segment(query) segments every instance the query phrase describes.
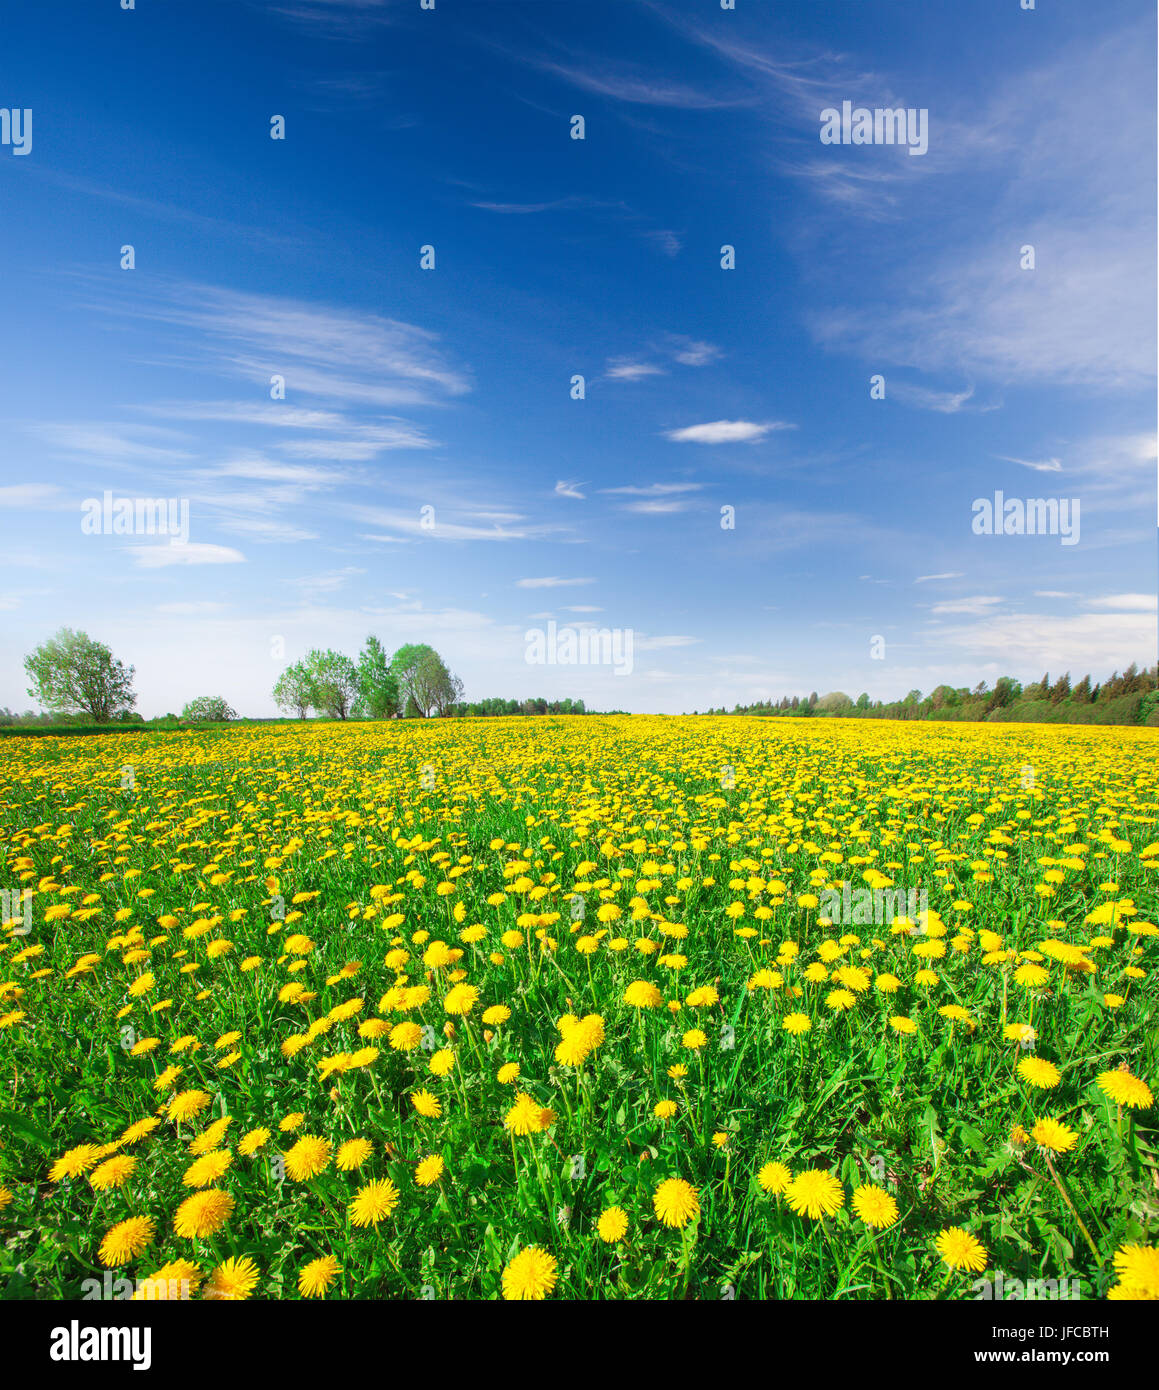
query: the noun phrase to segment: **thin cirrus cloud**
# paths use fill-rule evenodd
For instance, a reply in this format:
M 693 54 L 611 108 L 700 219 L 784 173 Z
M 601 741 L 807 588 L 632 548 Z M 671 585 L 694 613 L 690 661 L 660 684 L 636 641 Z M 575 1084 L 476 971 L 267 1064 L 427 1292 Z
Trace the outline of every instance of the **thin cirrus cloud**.
M 624 495 L 638 497 L 654 497 L 696 491 L 702 489 L 704 484 L 693 482 L 659 482 L 643 486 L 631 485 L 600 489 L 601 493 L 607 495 Z
M 669 350 L 674 360 L 683 365 L 697 367 L 707 365 L 717 360 L 722 356 L 721 349 L 711 343 L 697 340 L 681 335 L 671 335 L 669 341 Z
M 1159 599 L 1155 594 L 1133 593 L 1125 593 L 1086 600 L 1087 607 L 1103 610 L 1111 610 L 1121 612 L 1139 612 L 1154 613 L 1159 607 Z
M 613 65 L 606 57 L 583 66 L 535 58 L 526 60 L 533 66 L 593 94 L 632 104 L 690 110 L 714 110 L 742 104 L 741 99 L 733 97 L 718 97 L 690 85 L 658 78 L 653 71 L 632 71 L 625 64 Z
M 582 586 L 597 582 L 594 578 L 566 578 L 551 576 L 549 577 L 538 577 L 522 578 L 516 581 L 516 586 L 525 589 L 538 589 Z
M 933 615 L 949 615 L 953 614 L 972 615 L 988 614 L 994 606 L 1005 601 L 1001 596 L 973 596 L 954 600 L 949 600 L 935 604 L 930 608 Z
M 577 481 L 561 480 L 555 484 L 554 493 L 559 496 L 580 500 L 586 500 L 586 494 L 580 492 L 579 488 L 586 485 Z
M 287 388 L 308 396 L 366 406 L 438 404 L 471 391 L 469 374 L 452 364 L 433 333 L 413 324 L 368 312 L 284 297 L 237 291 L 211 285 L 170 282 L 131 309 L 121 301 L 102 304 L 107 311 L 149 320 L 181 331 L 181 350 L 199 352 L 205 365 L 267 384 L 273 371 L 286 377 Z M 189 341 L 190 329 L 201 338 Z
M 632 514 L 661 516 L 675 514 L 688 510 L 694 500 L 687 495 L 701 490 L 704 485 L 696 482 L 660 482 L 645 486 L 633 485 L 601 489 L 602 494 L 633 498 L 622 504 L 622 510 Z
M 141 569 L 153 569 L 176 566 L 211 565 L 240 563 L 245 561 L 245 555 L 233 548 L 210 543 L 171 542 L 166 545 L 148 545 L 129 548 L 129 553 Z
M 37 422 L 26 426 L 29 432 L 43 441 L 60 456 L 73 459 L 121 464 L 169 464 L 185 462 L 193 457 L 186 448 L 174 446 L 177 440 L 188 442 L 179 432 L 160 427 L 92 422 L 59 423 L 55 422 Z
M 352 479 L 350 472 L 344 469 L 329 469 L 313 465 L 286 463 L 256 455 L 232 459 L 205 471 L 205 477 L 233 478 L 284 485 L 310 490 L 337 486 Z
M 949 580 L 964 577 L 962 572 L 944 572 L 919 576 L 913 582 L 920 583 Z
M 1039 614 L 989 615 L 975 622 L 942 629 L 939 636 L 944 643 L 965 651 L 971 661 L 998 661 L 1008 670 L 1107 670 L 1124 665 L 1124 654 L 1154 651 L 1154 616 L 1150 613 L 1102 612 L 1055 618 Z
M 772 431 L 796 428 L 787 422 L 772 422 L 760 423 L 743 420 L 719 420 L 665 431 L 666 438 L 674 442 L 689 442 L 713 445 L 727 443 L 755 443 L 761 441 Z
M 233 518 L 220 522 L 221 529 L 229 532 L 250 537 L 259 542 L 278 542 L 295 543 L 320 539 L 317 532 L 307 530 L 288 522 L 282 522 L 264 518 Z
M 654 355 L 664 356 L 674 363 L 688 367 L 702 367 L 717 361 L 722 355 L 721 350 L 714 344 L 678 334 L 670 334 L 660 342 L 647 349 Z M 610 380 L 633 381 L 669 374 L 667 367 L 641 356 L 622 355 L 609 358 L 605 378 Z
M 975 387 L 971 385 L 962 391 L 942 391 L 902 381 L 891 379 L 888 391 L 889 396 L 913 408 L 927 410 L 943 414 L 955 414 L 970 409 L 981 413 L 1001 408 L 999 403 L 969 405 L 975 397 Z
M 641 515 L 668 515 L 687 511 L 693 503 L 688 499 L 673 499 L 661 500 L 657 499 L 631 502 L 624 504 L 623 510 L 630 513 Z
M 61 488 L 54 484 L 27 483 L 5 486 L 0 486 L 0 509 L 45 509 L 58 507 L 63 505 L 72 506 L 72 502 L 62 503 L 63 494 Z
M 1042 461 L 1034 461 L 1008 456 L 994 456 L 1004 461 L 1014 463 L 1035 471 L 1044 472 L 1062 472 L 1062 464 L 1058 458 L 1052 458 Z
M 1046 60 L 996 83 L 987 106 L 953 128 L 957 155 L 994 183 L 981 226 L 972 218 L 968 241 L 951 225 L 899 262 L 889 260 L 886 246 L 876 265 L 882 294 L 872 303 L 821 310 L 809 319 L 819 343 L 879 363 L 958 372 L 1015 386 L 1047 382 L 1101 392 L 1149 389 L 1154 379 L 1154 163 L 1147 143 L 1137 140 L 1138 93 L 1154 89 L 1153 60 L 1146 56 L 1154 35 L 1140 21 L 1111 32 L 1095 45 L 1075 39 Z M 1034 269 L 1024 268 L 1021 251 L 1030 245 L 1038 251 Z
M 380 542 L 394 542 L 407 537 L 444 542 L 457 541 L 479 541 L 508 542 L 541 537 L 553 529 L 539 525 L 509 524 L 522 522 L 522 518 L 515 514 L 449 512 L 446 508 L 435 507 L 432 522 L 424 524 L 423 514 L 373 506 L 349 505 L 341 509 L 344 514 L 362 523 L 386 528 L 385 533 L 362 533 L 362 539 Z M 493 519 L 493 525 L 474 525 L 475 520 Z M 448 519 L 448 512 L 450 517 L 465 517 L 459 520 Z
M 626 358 L 609 359 L 605 377 L 610 380 L 635 381 L 648 377 L 666 375 L 666 369 L 654 363 L 633 360 Z

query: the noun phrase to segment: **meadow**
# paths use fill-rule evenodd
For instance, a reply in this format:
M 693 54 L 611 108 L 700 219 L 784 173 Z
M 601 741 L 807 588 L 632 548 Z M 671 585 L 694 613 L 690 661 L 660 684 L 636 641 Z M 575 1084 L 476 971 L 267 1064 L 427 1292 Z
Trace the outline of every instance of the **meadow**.
M 1159 1297 L 1159 1136 L 1156 1125 L 1159 735 L 1148 729 L 629 716 L 302 724 L 0 741 L 0 885 L 7 893 L 0 967 L 0 1280 L 4 1297 L 762 1299 L 973 1299 L 1030 1280 L 1086 1299 Z M 901 892 L 923 907 L 897 916 L 883 909 Z

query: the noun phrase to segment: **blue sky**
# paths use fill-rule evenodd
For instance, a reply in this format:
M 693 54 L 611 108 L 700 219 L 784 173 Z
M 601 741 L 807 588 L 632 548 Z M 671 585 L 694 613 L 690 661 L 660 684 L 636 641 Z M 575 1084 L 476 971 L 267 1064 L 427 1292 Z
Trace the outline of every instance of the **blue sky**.
M 7 14 L 1 105 L 33 111 L 30 153 L 0 146 L 5 361 L 0 380 L 0 500 L 6 539 L 0 705 L 29 707 L 19 657 L 62 625 L 84 628 L 132 665 L 146 716 L 219 692 L 244 714 L 268 714 L 277 672 L 312 646 L 430 640 L 464 679 L 468 696 L 580 695 L 593 707 L 672 712 L 830 688 L 888 698 L 939 684 L 1091 671 L 1156 661 L 1155 260 L 1155 6 L 1142 0 L 872 4 L 614 0 L 435 0 L 294 0 L 186 5 L 67 2 Z M 528 666 L 526 633 L 552 620 L 632 631 L 634 668 Z M 82 501 L 104 494 L 188 501 L 189 540 L 81 533 Z M 929 149 L 821 143 L 821 111 L 842 105 L 927 109 Z M 1081 537 L 974 535 L 972 503 L 999 490 L 1008 498 L 1079 498 Z

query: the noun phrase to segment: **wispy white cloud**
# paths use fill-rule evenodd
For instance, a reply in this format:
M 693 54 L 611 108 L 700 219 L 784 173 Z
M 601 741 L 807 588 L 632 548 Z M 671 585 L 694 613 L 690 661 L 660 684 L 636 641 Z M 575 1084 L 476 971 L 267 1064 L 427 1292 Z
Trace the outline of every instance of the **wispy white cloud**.
M 558 528 L 526 523 L 515 513 L 502 513 L 502 520 L 490 525 L 475 524 L 478 519 L 487 520 L 487 512 L 471 514 L 435 505 L 433 519 L 428 523 L 418 508 L 411 512 L 371 505 L 345 504 L 338 508 L 339 512 L 365 524 L 387 528 L 385 534 L 367 534 L 362 538 L 378 541 L 393 541 L 406 537 L 439 542 L 468 541 L 507 542 L 544 537 Z
M 1000 408 L 1000 402 L 970 405 L 975 395 L 975 387 L 971 385 L 962 391 L 942 391 L 903 381 L 891 377 L 887 386 L 888 397 L 914 408 L 945 414 L 954 414 L 967 409 L 984 412 Z
M 1159 599 L 1155 594 L 1133 593 L 1126 593 L 1085 600 L 1085 605 L 1091 608 L 1124 612 L 1136 612 L 1155 613 L 1159 607 Z
M 624 358 L 609 359 L 605 375 L 607 379 L 613 380 L 636 381 L 646 377 L 664 375 L 666 370 L 657 364 Z
M 554 490 L 555 495 L 580 500 L 586 500 L 586 495 L 579 491 L 580 487 L 586 485 L 575 481 L 560 480 L 556 484 Z
M 61 487 L 53 484 L 31 483 L 0 486 L 0 509 L 36 509 L 51 508 L 58 505 L 63 495 Z
M 762 440 L 772 431 L 796 428 L 791 424 L 784 422 L 772 422 L 760 423 L 742 420 L 720 420 L 674 429 L 665 432 L 667 438 L 675 442 L 693 442 L 705 444 L 716 444 L 740 442 L 754 443 Z
M 989 616 L 983 621 L 956 627 L 947 625 L 938 629 L 938 641 L 965 651 L 976 661 L 993 660 L 1009 672 L 1035 670 L 1108 671 L 1115 667 L 1122 669 L 1132 661 L 1147 666 L 1156 660 L 1156 630 L 1154 617 L 1151 613 L 1103 612 L 1063 617 L 1029 613 Z
M 221 528 L 232 533 L 251 537 L 255 540 L 267 542 L 300 542 L 316 540 L 320 537 L 317 532 L 305 529 L 292 523 L 264 518 L 254 518 L 234 518 L 220 522 Z
M 1061 461 L 1057 458 L 1052 458 L 1042 461 L 1033 461 L 1007 456 L 994 456 L 1008 462 L 1018 464 L 1029 469 L 1041 472 L 1060 472 L 1062 468 Z
M 472 389 L 468 373 L 453 365 L 440 347 L 438 335 L 412 324 L 367 312 L 201 284 L 169 282 L 150 299 L 137 300 L 131 308 L 121 299 L 104 303 L 106 310 L 142 317 L 181 330 L 183 351 L 197 353 L 203 365 L 236 373 L 251 382 L 267 384 L 274 374 L 285 376 L 287 393 L 376 407 L 442 403 Z M 200 340 L 190 340 L 190 331 L 201 335 Z
M 244 562 L 245 556 L 236 549 L 211 543 L 171 542 L 166 545 L 148 545 L 131 547 L 128 552 L 141 569 L 151 569 L 180 566 L 232 564 Z
M 680 482 L 659 482 L 646 485 L 627 485 L 611 488 L 600 489 L 601 494 L 612 495 L 624 495 L 638 497 L 656 497 L 702 490 L 705 485 L 701 483 L 684 481 Z
M 959 599 L 942 601 L 933 605 L 930 611 L 935 615 L 963 614 L 976 615 L 987 613 L 996 605 L 1006 601 L 1000 596 L 972 596 Z
M 663 254 L 674 259 L 680 252 L 682 248 L 682 243 L 678 235 L 669 228 L 643 230 L 640 235 L 654 246 Z
M 196 601 L 179 601 L 156 604 L 156 611 L 161 614 L 184 617 L 212 615 L 223 611 L 226 606 L 223 602 L 208 600 L 198 600 Z
M 172 430 L 160 427 L 89 422 L 35 422 L 27 426 L 28 431 L 42 440 L 60 456 L 91 462 L 122 464 L 171 464 L 185 462 L 193 457 L 187 447 L 178 447 L 176 441 L 187 444 L 187 438 Z
M 552 576 L 550 577 L 542 577 L 522 578 L 516 581 L 517 587 L 528 589 L 537 589 L 581 586 L 597 582 L 594 578 L 564 578 Z
M 624 504 L 623 510 L 627 512 L 642 515 L 668 515 L 687 511 L 693 504 L 687 499 L 669 499 L 667 500 L 648 500 L 631 502 Z
M 719 359 L 722 354 L 720 348 L 708 342 L 693 339 L 684 335 L 672 334 L 668 338 L 669 348 L 674 359 L 682 365 L 697 367 L 707 365 Z
M 713 110 L 739 105 L 738 99 L 718 96 L 684 83 L 658 77 L 654 69 L 633 69 L 624 63 L 610 60 L 605 56 L 582 65 L 543 58 L 530 57 L 526 60 L 533 66 L 593 94 L 636 105 L 677 108 L 687 110 Z

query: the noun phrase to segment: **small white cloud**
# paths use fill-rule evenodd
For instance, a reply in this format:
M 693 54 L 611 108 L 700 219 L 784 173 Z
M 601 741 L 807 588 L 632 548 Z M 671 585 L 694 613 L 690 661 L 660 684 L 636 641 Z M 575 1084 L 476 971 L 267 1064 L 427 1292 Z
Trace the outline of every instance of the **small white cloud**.
M 682 243 L 677 235 L 669 229 L 657 229 L 644 232 L 643 236 L 665 255 L 673 258 L 677 256 L 682 248 Z
M 563 611 L 575 613 L 596 613 L 604 611 L 602 607 L 591 605 L 570 605 L 564 607 Z
M 687 510 L 691 504 L 688 500 L 668 499 L 670 500 L 659 500 L 637 501 L 624 504 L 623 510 L 632 513 L 642 515 L 667 515 L 681 512 Z
M 919 583 L 934 581 L 948 580 L 963 577 L 962 572 L 943 572 L 945 573 L 930 574 L 917 577 L 914 582 Z
M 1155 612 L 1159 606 L 1159 600 L 1155 594 L 1126 593 L 1087 600 L 1086 605 L 1091 608 L 1124 612 Z
M 573 481 L 561 480 L 556 483 L 554 491 L 556 495 L 585 501 L 587 496 L 578 490 L 583 484 Z
M 656 497 L 701 490 L 705 484 L 690 482 L 672 482 L 670 483 L 654 483 L 646 486 L 628 485 L 614 488 L 600 489 L 601 493 L 608 495 L 625 495 L 641 497 Z
M 54 484 L 26 483 L 0 487 L 0 507 L 11 508 L 36 508 L 49 506 L 56 502 L 62 490 Z
M 674 334 L 671 339 L 673 359 L 685 366 L 704 366 L 720 357 L 722 351 L 713 344 Z
M 191 601 L 166 603 L 155 605 L 158 613 L 175 616 L 191 616 L 208 615 L 222 611 L 226 607 L 223 603 L 212 601 Z
M 624 358 L 609 359 L 606 374 L 607 378 L 613 380 L 635 381 L 646 377 L 666 374 L 664 369 L 656 364 Z
M 675 442 L 694 442 L 706 444 L 717 444 L 739 442 L 755 443 L 761 441 L 770 431 L 795 428 L 792 424 L 785 422 L 775 422 L 759 423 L 741 420 L 720 420 L 668 431 L 665 437 Z
M 688 646 L 700 642 L 698 638 L 686 635 L 666 635 L 651 637 L 636 637 L 634 643 L 636 650 L 661 650 Z
M 895 380 L 890 383 L 890 395 L 904 404 L 917 408 L 945 414 L 959 413 L 972 401 L 975 391 L 973 386 L 958 392 L 937 390 Z M 983 412 L 999 408 L 996 404 L 972 407 Z
M 958 614 L 977 615 L 986 615 L 993 606 L 1005 600 L 1000 596 L 974 596 L 956 600 L 946 601 L 933 605 L 931 612 L 936 615 Z
M 1000 459 L 1017 464 L 1036 471 L 1045 472 L 1058 472 L 1062 471 L 1061 461 L 1055 457 L 1042 461 L 1033 461 L 1007 456 L 994 456 Z
M 1034 591 L 1034 597 L 1057 599 L 1065 599 L 1077 597 L 1073 592 L 1065 591 Z
M 531 589 L 579 586 L 594 583 L 594 578 L 563 578 L 553 577 L 522 578 L 516 581 L 517 587 Z
M 318 539 L 318 534 L 298 527 L 290 523 L 258 518 L 238 518 L 222 523 L 223 529 L 245 535 L 250 535 L 258 540 L 274 542 L 297 542 Z
M 180 565 L 226 564 L 244 562 L 245 556 L 235 549 L 215 544 L 171 541 L 168 545 L 143 546 L 132 548 L 130 552 L 140 568 L 150 569 Z

